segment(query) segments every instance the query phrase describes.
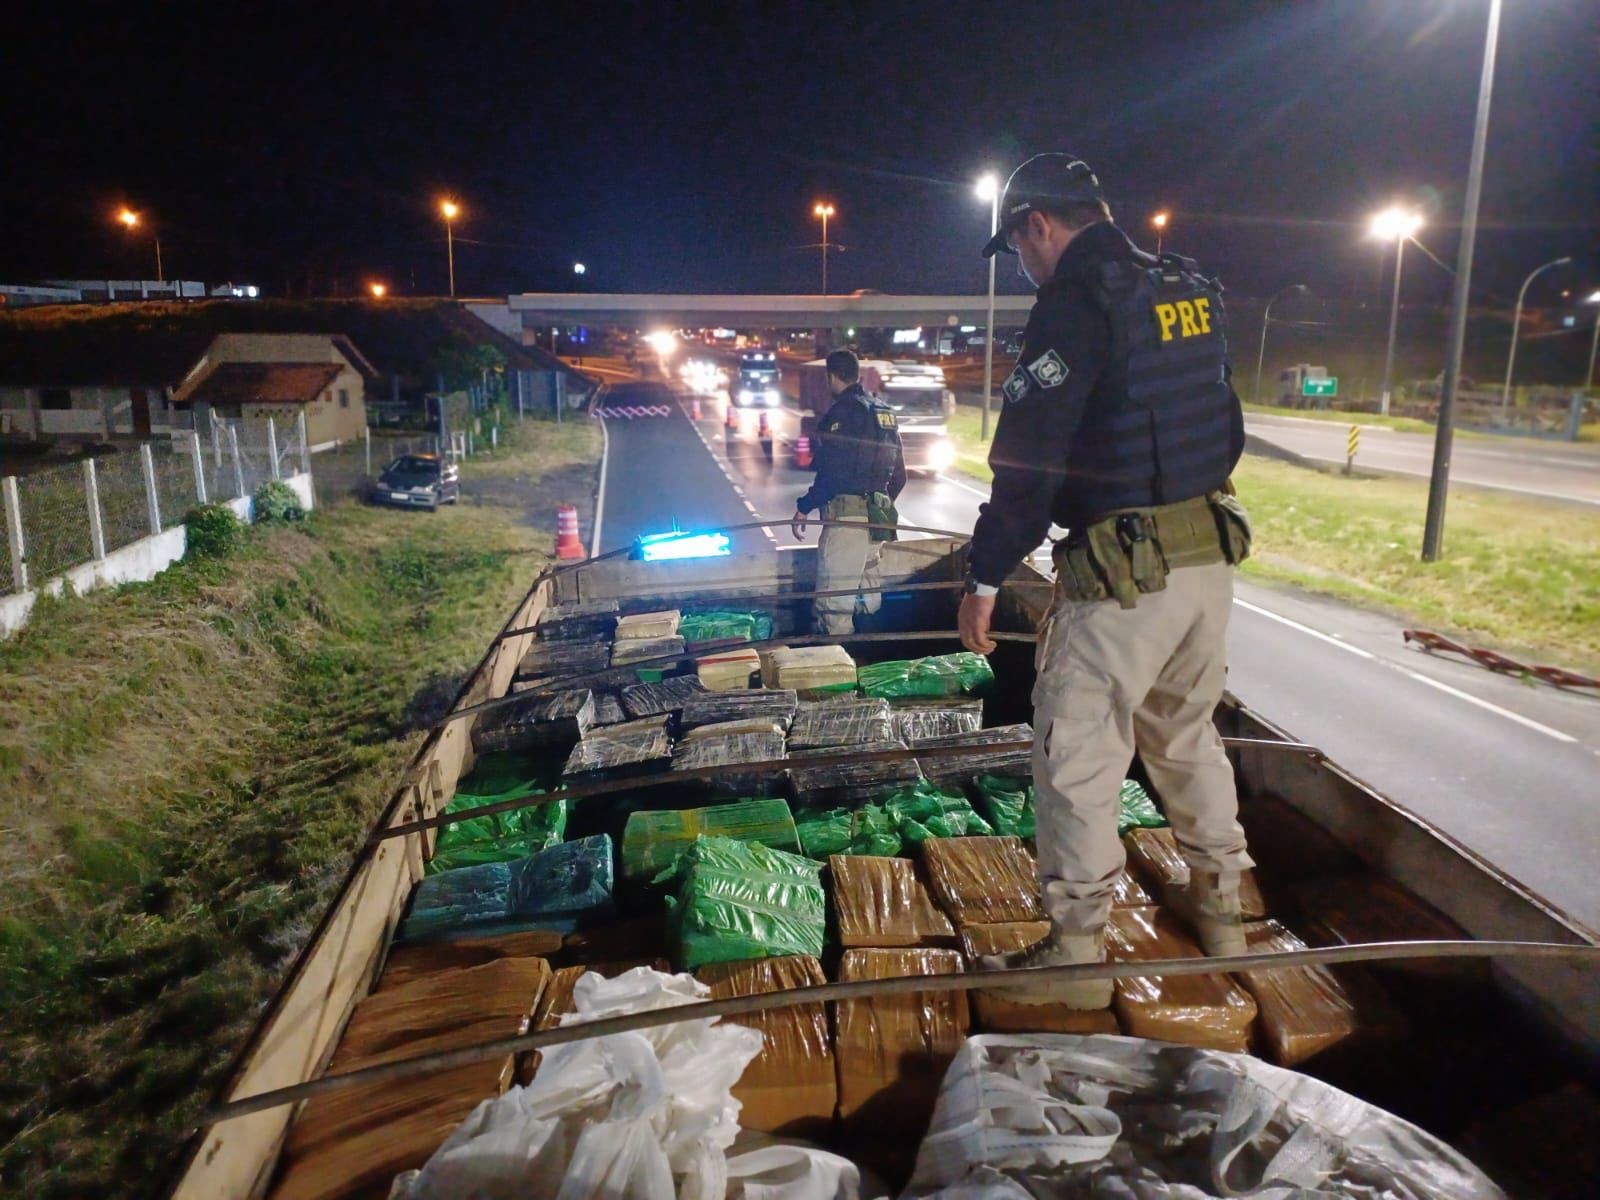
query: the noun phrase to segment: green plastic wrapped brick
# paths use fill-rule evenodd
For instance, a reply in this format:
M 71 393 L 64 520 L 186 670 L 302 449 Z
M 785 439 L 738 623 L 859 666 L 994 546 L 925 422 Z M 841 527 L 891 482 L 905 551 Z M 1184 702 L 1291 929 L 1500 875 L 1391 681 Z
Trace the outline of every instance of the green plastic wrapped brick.
M 679 635 L 688 643 L 730 640 L 759 641 L 771 638 L 773 628 L 772 617 L 764 612 L 750 611 L 709 610 L 682 614 L 678 629 Z
M 866 804 L 857 809 L 837 808 L 802 815 L 795 820 L 802 852 L 806 857 L 823 861 L 832 854 L 866 855 L 888 857 L 899 856 L 903 847 L 901 836 L 886 811 L 878 805 Z
M 426 863 L 425 873 L 431 875 L 465 866 L 512 861 L 528 857 L 562 842 L 567 824 L 568 801 L 560 800 L 451 822 L 439 828 L 432 858 Z M 470 784 L 472 790 L 458 790 L 443 812 L 447 816 L 500 801 L 545 791 L 510 770 L 485 772 L 480 769 L 463 785 Z M 492 786 L 500 788 L 496 791 L 480 790 Z
M 986 657 L 969 651 L 952 654 L 863 665 L 858 668 L 858 688 L 864 696 L 888 699 L 911 697 L 950 697 L 974 694 L 988 689 L 994 682 L 993 671 Z
M 1125 780 L 1121 787 L 1118 836 L 1124 835 L 1134 828 L 1158 828 L 1167 826 L 1168 822 L 1143 787 L 1135 781 Z
M 721 837 L 700 837 L 678 857 L 677 894 L 668 898 L 669 925 L 675 945 L 677 966 L 688 971 L 709 963 L 798 954 L 818 956 L 823 950 L 826 904 L 820 877 L 822 863 L 759 845 Z
M 885 798 L 883 806 L 906 846 L 917 846 L 930 837 L 992 836 L 995 831 L 973 808 L 963 793 L 958 790 L 944 790 L 926 781 L 921 781 L 914 785 L 898 789 Z
M 1033 785 L 1024 778 L 986 774 L 976 780 L 978 795 L 991 823 L 999 834 L 1027 839 L 1035 837 L 1035 795 Z
M 759 843 L 770 848 L 799 853 L 801 845 L 788 804 L 784 799 L 753 799 L 703 808 L 666 811 L 635 811 L 629 815 L 622 840 L 621 863 L 623 877 L 633 882 L 648 882 L 673 864 L 679 855 L 701 836 L 716 836 Z

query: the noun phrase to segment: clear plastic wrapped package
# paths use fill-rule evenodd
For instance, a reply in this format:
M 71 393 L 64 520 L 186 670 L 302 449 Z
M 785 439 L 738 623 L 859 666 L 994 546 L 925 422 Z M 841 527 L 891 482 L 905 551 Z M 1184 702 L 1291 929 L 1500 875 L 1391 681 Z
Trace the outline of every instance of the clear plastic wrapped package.
M 893 856 L 901 853 L 904 844 L 894 821 L 881 806 L 869 803 L 856 807 L 841 807 L 806 810 L 796 814 L 796 823 L 803 853 L 808 857 L 821 860 L 835 854 Z
M 604 642 L 570 641 L 553 640 L 536 642 L 522 657 L 514 674 L 514 681 L 522 683 L 552 682 L 564 678 L 592 674 L 605 671 L 610 663 L 610 647 Z
M 592 729 L 571 751 L 563 774 L 568 778 L 602 775 L 618 775 L 665 768 L 669 765 L 672 751 L 671 739 L 667 731 L 667 716 L 661 715 Z
M 746 1069 L 732 1093 L 743 1105 L 738 1119 L 742 1128 L 800 1138 L 825 1137 L 830 1131 L 838 1098 L 833 1040 L 825 1004 L 812 1002 L 724 1019 L 756 1030 L 763 1035 L 763 1051 Z M 766 994 L 825 984 L 826 979 L 816 958 L 805 954 L 705 965 L 695 972 L 696 979 L 710 987 L 712 1000 Z
M 916 1136 L 926 1127 L 944 1072 L 967 1032 L 970 1020 L 964 992 L 918 992 L 838 1002 L 835 1009 L 840 1118 L 861 1132 Z M 962 973 L 962 956 L 952 949 L 847 949 L 840 962 L 839 979 L 844 982 Z
M 915 759 L 853 761 L 833 766 L 804 766 L 804 760 L 811 757 L 836 756 L 848 748 L 835 746 L 795 752 L 791 752 L 790 783 L 797 799 L 811 806 L 830 806 L 872 799 L 888 789 L 918 782 L 922 778 Z M 908 749 L 902 742 L 884 741 L 855 745 L 847 749 L 862 754 Z
M 716 739 L 748 734 L 759 734 L 770 735 L 781 739 L 786 736 L 783 722 L 773 718 L 749 718 L 696 726 L 682 734 L 681 742 L 685 743 L 701 740 Z
M 794 689 L 803 694 L 853 693 L 856 687 L 857 669 L 854 660 L 841 645 L 821 645 L 802 647 L 775 646 L 762 649 L 760 656 L 763 687 Z
M 631 882 L 648 883 L 673 865 L 680 854 L 702 835 L 758 842 L 769 848 L 797 853 L 799 844 L 795 823 L 785 800 L 763 799 L 685 810 L 632 812 L 628 817 L 621 848 L 620 865 L 622 876 Z
M 429 875 L 461 867 L 526 858 L 561 842 L 565 831 L 568 808 L 567 800 L 557 800 L 482 816 L 455 820 L 439 828 L 432 855 L 424 868 Z M 497 797 L 458 792 L 443 811 L 448 816 L 528 793 L 525 788 Z
M 1152 887 L 1158 900 L 1169 896 L 1176 890 L 1186 887 L 1190 878 L 1190 869 L 1179 848 L 1171 828 L 1163 826 L 1158 828 L 1136 828 L 1123 837 L 1130 867 Z M 1258 920 L 1267 916 L 1266 905 L 1253 871 L 1248 869 L 1241 873 L 1239 888 L 1241 910 L 1246 920 Z
M 934 895 L 958 926 L 1033 921 L 1045 919 L 1040 903 L 1036 864 L 1019 838 L 1011 837 L 966 837 L 926 840 L 921 849 Z
M 930 750 L 958 746 L 983 746 L 1013 743 L 1028 743 L 1020 748 L 999 750 L 987 753 L 930 757 L 918 759 L 925 777 L 936 782 L 967 780 L 983 774 L 1031 776 L 1033 728 L 1028 723 L 1010 725 L 978 730 L 974 732 L 927 739 L 917 746 L 919 750 Z
M 760 671 L 760 654 L 753 648 L 725 650 L 697 657 L 695 661 L 697 674 L 708 689 L 718 691 L 749 689 L 752 678 Z
M 1260 1037 L 1271 1059 L 1281 1066 L 1293 1066 L 1359 1034 L 1395 1034 L 1401 1019 L 1370 978 L 1356 971 L 1335 973 L 1327 967 L 1311 966 L 1239 973 L 1238 978 L 1258 1002 Z M 1269 920 L 1246 925 L 1246 939 L 1251 953 L 1279 953 L 1306 949 L 1306 944 L 1276 921 Z
M 1115 881 L 1112 897 L 1113 907 L 1143 907 L 1153 905 L 1153 899 L 1131 872 L 1124 868 Z
M 660 638 L 618 639 L 613 645 L 610 657 L 610 666 L 623 666 L 659 658 L 682 656 L 684 649 L 683 639 L 674 636 Z
M 920 781 L 912 785 L 900 787 L 882 797 L 882 805 L 908 849 L 916 847 L 928 838 L 986 836 L 996 832 L 977 812 L 959 789 L 939 787 L 927 781 Z
M 617 622 L 615 634 L 618 641 L 654 640 L 678 635 L 681 616 L 678 609 L 666 609 L 620 616 Z
M 1246 1052 L 1258 1010 L 1255 1000 L 1225 974 L 1126 978 L 1115 981 L 1114 1003 L 1121 1026 L 1129 1035 L 1222 1050 Z M 1202 952 L 1172 915 L 1159 908 L 1114 908 L 1105 932 L 1108 961 L 1132 961 L 1203 957 Z
M 642 683 L 621 688 L 620 699 L 624 710 L 629 718 L 636 719 L 680 710 L 690 698 L 704 691 L 703 685 L 696 675 L 674 677 L 653 683 Z
M 612 692 L 597 692 L 594 697 L 595 703 L 592 726 L 603 726 L 619 724 L 629 720 L 618 695 Z
M 693 738 L 677 746 L 671 770 L 682 772 L 713 767 L 720 768 L 717 774 L 704 781 L 705 786 L 716 796 L 761 796 L 776 795 L 783 790 L 784 777 L 782 768 L 758 768 L 743 770 L 740 765 L 775 761 L 784 759 L 784 739 L 781 733 L 767 732 Z
M 411 909 L 401 925 L 399 941 L 411 941 L 458 935 L 476 936 L 527 929 L 570 930 L 587 921 L 602 919 L 612 914 L 612 846 L 609 837 L 600 835 L 556 845 L 530 857 L 513 861 L 467 866 L 425 877 L 416 888 Z
M 826 918 L 820 863 L 756 844 L 703 835 L 678 856 L 676 894 L 668 898 L 669 920 L 678 966 L 689 971 L 708 963 L 795 954 L 820 955 L 823 948 Z
M 891 703 L 891 715 L 896 737 L 915 747 L 927 739 L 975 732 L 982 728 L 983 700 L 975 698 L 934 701 L 915 700 Z
M 828 860 L 832 901 L 839 941 L 844 948 L 898 948 L 922 946 L 948 946 L 954 944 L 955 930 L 948 917 L 933 902 L 909 858 L 833 855 Z
M 1168 822 L 1142 785 L 1133 780 L 1125 780 L 1120 788 L 1118 834 L 1123 837 L 1136 828 L 1164 828 Z
M 619 613 L 619 603 L 612 598 L 553 605 L 545 609 L 536 623 L 536 633 L 541 639 L 560 640 L 610 640 L 614 634 Z
M 911 1200 L 983 1196 L 1003 1200 L 1066 1197 L 1123 1197 L 1129 1200 L 1198 1200 L 1220 1196 L 1272 1200 L 1355 1197 L 1371 1200 L 1505 1200 L 1505 1194 L 1465 1158 L 1434 1136 L 1327 1083 L 1241 1055 L 1115 1036 L 984 1034 L 967 1039 L 951 1064 L 905 1196 Z
M 522 699 L 481 714 L 473 729 L 472 738 L 477 753 L 512 751 L 572 744 L 594 723 L 595 708 L 593 693 L 587 689 L 574 689 L 547 696 Z
M 680 720 L 681 728 L 686 731 L 705 725 L 747 720 L 768 720 L 778 723 L 785 732 L 793 721 L 797 707 L 797 695 L 792 689 L 737 691 L 700 691 L 690 696 L 685 702 Z
M 985 691 L 995 683 L 993 670 L 985 656 L 966 651 L 931 656 L 910 660 L 896 660 L 860 665 L 857 671 L 858 688 L 863 695 L 887 698 L 908 697 L 951 697 L 977 694 Z
M 676 631 L 690 644 L 713 642 L 761 641 L 772 638 L 773 626 L 772 616 L 762 611 L 730 610 L 696 610 L 683 613 Z
M 1025 777 L 984 774 L 975 779 L 974 788 L 982 809 L 998 833 L 1028 840 L 1035 836 L 1035 794 L 1031 780 Z
M 1023 1004 L 1010 999 L 1002 988 L 976 990 L 970 994 L 975 1020 L 984 1030 L 991 1032 L 1115 1033 L 1120 1030 L 1114 1013 L 1110 1008 L 1086 1010 L 1073 1009 L 1061 1004 L 1043 1005 Z M 961 930 L 961 946 L 970 963 L 976 964 L 984 956 L 1004 954 L 1028 948 L 1050 935 L 1049 921 L 964 925 Z
M 853 747 L 865 743 L 894 741 L 889 702 L 879 699 L 844 698 L 798 703 L 789 731 L 789 744 L 792 751 L 825 747 Z

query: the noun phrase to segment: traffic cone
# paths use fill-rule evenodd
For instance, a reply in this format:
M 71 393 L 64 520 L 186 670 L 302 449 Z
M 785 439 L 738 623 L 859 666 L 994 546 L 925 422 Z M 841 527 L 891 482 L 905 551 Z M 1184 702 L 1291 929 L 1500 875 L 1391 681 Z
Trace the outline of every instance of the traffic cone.
M 557 511 L 557 523 L 556 554 L 558 559 L 582 559 L 586 557 L 583 546 L 579 540 L 577 510 L 573 505 L 559 505 Z
M 702 419 L 701 401 L 698 395 L 694 395 L 691 399 L 691 419 L 697 422 Z
M 727 407 L 726 413 L 725 428 L 729 431 L 738 431 L 740 423 L 738 411 L 734 404 L 730 401 Z
M 767 412 L 763 411 L 759 415 L 759 421 L 758 436 L 761 440 L 766 441 L 771 440 L 772 433 Z
M 795 446 L 794 457 L 795 466 L 799 468 L 810 468 L 812 464 L 812 451 L 809 437 L 802 433 L 798 438 Z

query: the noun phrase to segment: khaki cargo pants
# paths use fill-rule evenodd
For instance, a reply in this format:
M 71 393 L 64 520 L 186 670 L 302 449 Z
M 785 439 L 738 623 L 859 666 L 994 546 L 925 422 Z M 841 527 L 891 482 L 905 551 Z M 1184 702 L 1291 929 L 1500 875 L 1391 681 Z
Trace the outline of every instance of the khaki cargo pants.
M 861 594 L 816 598 L 813 602 L 813 623 L 815 631 L 822 634 L 847 635 L 854 632 L 853 616 L 858 610 L 874 614 L 881 606 L 879 563 L 882 543 L 871 541 L 871 530 L 829 525 L 823 529 L 819 538 L 816 591 L 828 591 L 861 587 L 874 589 Z M 838 496 L 823 507 L 822 516 L 828 520 L 867 521 L 867 499 L 863 496 Z
M 1164 590 L 1140 595 L 1136 608 L 1124 610 L 1113 600 L 1077 602 L 1058 597 L 1036 653 L 1034 770 L 1038 859 L 1043 903 L 1055 926 L 1067 932 L 1091 932 L 1108 920 L 1113 886 L 1126 861 L 1117 832 L 1120 786 L 1137 747 L 1191 869 L 1219 872 L 1226 880 L 1252 864 L 1238 819 L 1235 780 L 1211 716 L 1225 684 L 1225 635 L 1232 602 L 1232 567 L 1220 563 L 1172 569 Z

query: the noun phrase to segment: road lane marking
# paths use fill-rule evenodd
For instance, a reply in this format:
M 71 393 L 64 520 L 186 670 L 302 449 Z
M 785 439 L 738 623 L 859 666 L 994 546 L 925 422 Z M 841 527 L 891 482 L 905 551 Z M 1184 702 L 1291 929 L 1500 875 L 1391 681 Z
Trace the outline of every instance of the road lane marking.
M 1388 660 L 1299 622 L 1235 597 L 1233 602 L 1238 606 L 1315 638 L 1364 659 L 1370 660 L 1423 684 L 1559 741 L 1574 744 L 1579 739 L 1399 664 Z
M 957 487 L 985 500 L 990 499 L 990 493 L 947 475 L 941 473 L 935 476 L 939 480 Z

